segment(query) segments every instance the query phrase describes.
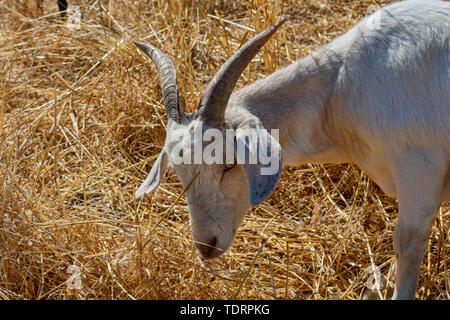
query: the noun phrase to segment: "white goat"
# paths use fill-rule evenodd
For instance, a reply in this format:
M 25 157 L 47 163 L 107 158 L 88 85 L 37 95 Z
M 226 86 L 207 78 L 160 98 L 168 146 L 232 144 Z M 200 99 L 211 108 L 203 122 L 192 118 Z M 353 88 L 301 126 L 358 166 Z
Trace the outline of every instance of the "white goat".
M 236 130 L 238 137 L 240 131 L 249 128 L 279 129 L 279 143 L 273 138 L 270 145 L 281 148 L 284 165 L 298 165 L 308 163 L 357 163 L 385 192 L 399 201 L 399 216 L 394 238 L 397 267 L 394 299 L 414 299 L 419 270 L 426 248 L 429 232 L 441 202 L 450 200 L 450 24 L 450 3 L 438 1 L 413 1 L 399 2 L 385 7 L 324 47 L 291 65 L 232 94 L 233 89 L 241 73 L 262 46 L 283 22 L 278 23 L 255 37 L 234 54 L 219 70 L 207 87 L 200 101 L 198 110 L 189 116 L 185 114 L 179 102 L 175 68 L 169 58 L 155 47 L 135 42 L 157 65 L 160 75 L 166 109 L 169 118 L 165 145 L 146 180 L 136 192 L 136 198 L 140 199 L 155 189 L 167 167 L 171 165 L 187 191 L 192 234 L 202 258 L 215 258 L 230 246 L 240 223 L 249 207 L 263 201 L 272 193 L 279 179 L 281 167 L 275 175 L 263 176 L 257 170 L 261 165 L 173 163 L 172 159 L 178 155 L 180 140 L 173 137 L 180 130 L 193 137 L 196 127 Z

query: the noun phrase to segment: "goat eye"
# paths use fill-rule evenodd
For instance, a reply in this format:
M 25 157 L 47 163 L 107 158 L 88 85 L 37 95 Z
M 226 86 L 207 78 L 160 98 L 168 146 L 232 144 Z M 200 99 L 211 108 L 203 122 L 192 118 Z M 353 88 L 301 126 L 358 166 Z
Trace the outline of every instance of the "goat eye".
M 224 167 L 224 172 L 228 171 L 234 168 L 235 166 L 235 164 L 225 164 Z

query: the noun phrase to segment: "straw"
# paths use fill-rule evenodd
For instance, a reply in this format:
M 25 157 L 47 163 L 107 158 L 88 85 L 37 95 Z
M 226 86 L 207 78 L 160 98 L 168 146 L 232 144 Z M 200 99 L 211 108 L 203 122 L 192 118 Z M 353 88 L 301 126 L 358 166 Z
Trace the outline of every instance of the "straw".
M 135 190 L 143 181 L 164 144 L 166 119 L 156 67 L 131 44 L 133 40 L 145 41 L 158 47 L 172 58 L 177 69 L 182 104 L 188 113 L 195 110 L 204 87 L 226 59 L 257 32 L 286 17 L 288 21 L 264 47 L 237 82 L 240 88 L 297 60 L 342 34 L 364 17 L 373 1 L 278 0 L 208 1 L 195 0 L 113 1 L 74 1 L 81 11 L 80 29 L 71 29 L 57 13 L 56 1 L 45 1 L 42 9 L 36 8 L 31 0 L 18 1 L 6 0 L 0 4 L 0 268 L 0 299 L 225 299 L 233 296 L 239 299 L 359 299 L 367 289 L 368 269 L 379 266 L 382 277 L 389 277 L 394 255 L 392 241 L 397 215 L 397 202 L 387 197 L 356 165 L 312 165 L 285 168 L 276 190 L 269 199 L 248 212 L 229 251 L 216 260 L 201 262 L 189 230 L 187 201 L 181 184 L 172 169 L 167 172 L 159 188 L 139 204 L 134 201 Z M 443 206 L 430 235 L 429 252 L 421 269 L 417 297 L 423 299 L 448 299 L 450 255 L 449 246 L 449 204 Z M 385 296 L 388 287 L 375 294 Z M 389 1 L 377 1 L 382 6 Z

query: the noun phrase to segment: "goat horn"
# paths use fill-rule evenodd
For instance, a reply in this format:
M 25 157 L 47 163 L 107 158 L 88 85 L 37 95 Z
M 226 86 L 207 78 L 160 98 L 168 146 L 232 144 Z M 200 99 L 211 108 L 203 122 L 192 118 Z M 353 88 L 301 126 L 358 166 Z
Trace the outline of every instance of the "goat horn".
M 222 66 L 208 85 L 200 101 L 197 113 L 195 118 L 200 117 L 211 123 L 217 124 L 223 122 L 225 110 L 230 96 L 241 74 L 257 53 L 266 42 L 274 33 L 287 19 L 284 19 L 264 31 L 260 33 L 250 40 L 243 46 L 229 59 Z
M 180 123 L 181 123 L 185 115 L 180 103 L 178 86 L 177 85 L 176 69 L 173 63 L 169 57 L 158 49 L 150 45 L 140 42 L 134 42 L 137 47 L 150 57 L 157 67 L 160 79 L 166 112 L 168 118 Z

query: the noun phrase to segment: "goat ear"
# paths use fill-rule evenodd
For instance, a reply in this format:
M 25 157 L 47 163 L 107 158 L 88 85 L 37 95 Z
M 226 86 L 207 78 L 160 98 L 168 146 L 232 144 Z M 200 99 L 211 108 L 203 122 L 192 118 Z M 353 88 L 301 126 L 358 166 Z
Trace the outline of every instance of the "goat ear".
M 262 125 L 257 126 L 253 125 L 246 125 L 237 129 L 236 136 L 236 141 L 235 148 L 238 164 L 241 164 L 245 173 L 250 191 L 250 201 L 252 206 L 259 204 L 268 198 L 274 190 L 280 178 L 282 167 L 281 147 L 276 139 L 266 131 Z
M 157 188 L 161 181 L 162 176 L 167 168 L 169 164 L 169 160 L 167 154 L 164 149 L 163 149 L 154 164 L 152 168 L 145 181 L 141 185 L 136 192 L 135 195 L 136 200 L 139 201 L 141 200 Z

